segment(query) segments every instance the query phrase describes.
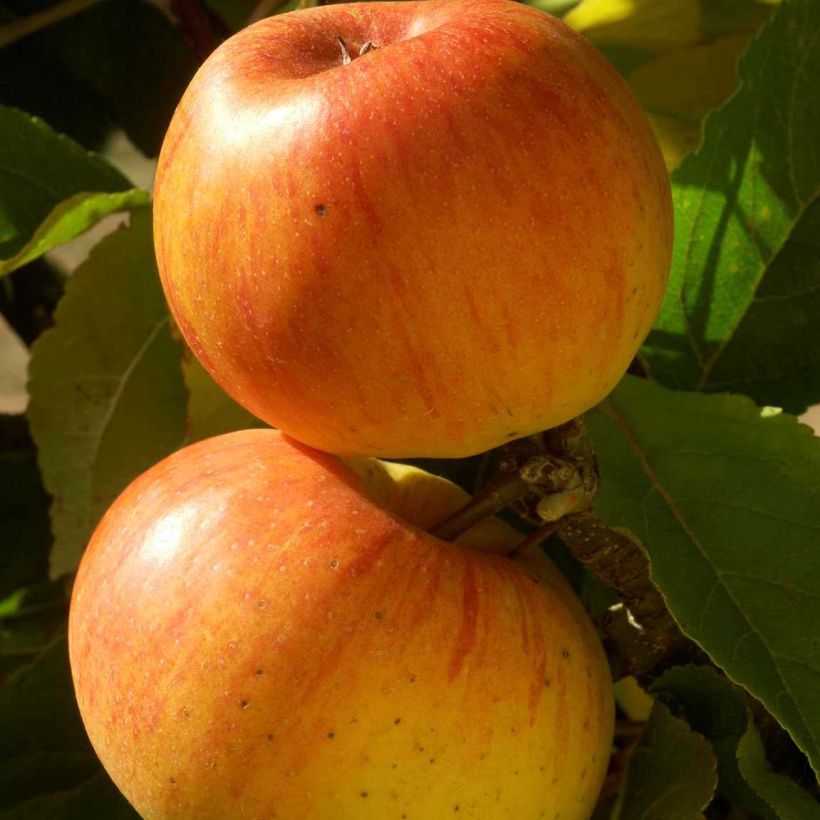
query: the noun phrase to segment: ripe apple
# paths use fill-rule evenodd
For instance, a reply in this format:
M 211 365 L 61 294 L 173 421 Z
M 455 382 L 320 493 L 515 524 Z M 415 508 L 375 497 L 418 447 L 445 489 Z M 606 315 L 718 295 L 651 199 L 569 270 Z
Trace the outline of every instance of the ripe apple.
M 93 745 L 116 784 L 145 818 L 281 818 L 285 820 L 347 818 L 438 820 L 453 815 L 476 818 L 588 818 L 608 763 L 614 707 L 607 665 L 593 629 L 567 585 L 539 551 L 517 561 L 488 551 L 507 551 L 517 537 L 497 520 L 466 534 L 462 544 L 443 542 L 423 530 L 464 502 L 464 494 L 448 482 L 417 470 L 370 460 L 346 462 L 289 440 L 276 431 L 255 429 L 211 439 L 179 451 L 138 478 L 111 507 L 96 530 L 77 575 L 68 625 L 71 666 L 80 709 Z
M 665 286 L 671 253 L 672 217 L 667 171 L 648 122 L 624 82 L 596 50 L 555 18 L 510 0 L 435 0 L 417 2 L 334 5 L 263 19 L 225 42 L 200 68 L 174 115 L 161 152 L 156 182 L 155 231 L 158 264 L 168 302 L 190 347 L 225 390 L 255 415 L 311 446 L 342 454 L 453 457 L 468 455 L 564 422 L 598 402 L 620 379 L 654 320 Z

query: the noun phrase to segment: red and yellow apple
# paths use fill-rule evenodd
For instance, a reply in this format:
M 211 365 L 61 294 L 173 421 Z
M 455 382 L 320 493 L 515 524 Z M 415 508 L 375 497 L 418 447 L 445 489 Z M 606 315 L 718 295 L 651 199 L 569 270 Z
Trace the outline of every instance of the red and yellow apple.
M 624 82 L 596 50 L 558 20 L 511 0 L 434 0 L 419 2 L 334 5 L 267 18 L 227 40 L 200 68 L 177 109 L 162 148 L 156 180 L 155 233 L 158 264 L 168 302 L 190 347 L 225 390 L 254 414 L 310 446 L 341 454 L 456 457 L 483 451 L 508 440 L 560 424 L 598 402 L 618 382 L 654 320 L 664 290 L 671 254 L 672 216 L 667 172 L 646 118 Z
M 464 502 L 465 494 L 452 484 L 418 470 L 367 459 L 346 461 L 306 448 L 269 429 L 229 434 L 188 447 L 155 466 L 128 487 L 100 522 L 78 571 L 70 612 L 69 635 L 71 666 L 80 709 L 92 743 L 114 781 L 144 818 L 231 818 L 435 820 L 453 815 L 474 818 L 588 818 L 607 767 L 612 734 L 613 705 L 608 667 L 592 627 L 566 583 L 539 551 L 512 560 L 504 554 L 519 537 L 497 520 L 478 525 L 457 543 L 443 542 L 424 530 Z

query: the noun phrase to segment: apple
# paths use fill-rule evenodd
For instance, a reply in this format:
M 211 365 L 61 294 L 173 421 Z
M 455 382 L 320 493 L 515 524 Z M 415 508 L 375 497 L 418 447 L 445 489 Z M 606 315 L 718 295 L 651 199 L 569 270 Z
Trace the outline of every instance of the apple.
M 161 150 L 155 189 L 155 248 L 165 294 L 185 339 L 215 380 L 250 412 L 306 444 L 335 453 L 399 457 L 461 457 L 563 423 L 601 400 L 622 376 L 654 320 L 666 283 L 672 244 L 672 211 L 666 168 L 644 113 L 618 74 L 592 46 L 558 20 L 511 0 L 432 0 L 425 2 L 342 4 L 279 15 L 256 23 L 227 40 L 201 67 L 177 108 Z
M 101 520 L 78 570 L 70 611 L 69 648 L 76 695 L 90 739 L 114 781 L 144 818 L 423 819 L 470 818 L 588 818 L 608 764 L 613 727 L 613 702 L 609 670 L 593 628 L 567 585 L 539 550 L 513 561 L 504 554 L 520 538 L 498 520 L 486 522 L 451 544 L 424 531 L 466 500 L 456 486 L 418 470 L 367 459 L 346 461 L 311 449 L 271 430 L 251 430 L 206 440 L 174 454 L 133 481 Z

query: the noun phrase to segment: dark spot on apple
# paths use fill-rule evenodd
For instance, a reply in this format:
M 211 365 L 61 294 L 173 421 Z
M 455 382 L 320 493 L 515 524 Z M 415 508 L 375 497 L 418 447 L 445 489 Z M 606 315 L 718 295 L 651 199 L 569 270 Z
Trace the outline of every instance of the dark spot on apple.
M 395 762 L 391 764 L 391 769 L 395 770 L 396 768 L 397 770 L 397 762 L 396 764 Z
M 363 798 L 367 798 L 369 795 L 367 791 L 362 791 L 359 795 Z
M 268 733 L 267 735 L 267 739 L 268 741 L 272 741 L 274 739 L 274 735 L 272 733 Z
M 429 763 L 432 764 L 433 764 L 436 762 L 436 758 L 432 757 L 429 759 Z
M 247 709 L 249 705 L 249 701 L 244 699 L 240 701 L 240 706 L 242 710 Z
M 329 739 L 334 739 L 335 737 L 335 732 L 333 731 L 329 731 L 326 736 Z
M 566 659 L 570 658 L 570 653 L 568 649 L 563 649 L 561 653 L 562 657 Z
M 322 203 L 317 203 L 314 207 L 315 213 L 320 217 L 324 217 L 327 211 L 326 206 Z
M 582 779 L 586 777 L 587 771 L 587 769 L 585 768 L 581 770 L 580 776 Z
M 384 617 L 382 612 L 380 611 L 376 611 L 375 614 L 375 618 L 378 620 L 382 620 L 383 618 Z
M 182 710 L 183 717 L 186 718 L 190 717 L 191 711 L 186 707 L 185 706 Z
M 519 434 L 517 431 L 511 431 L 507 433 L 507 438 L 512 439 L 516 438 Z
M 338 559 L 333 558 L 330 562 L 329 566 L 333 569 L 337 568 L 339 566 L 339 562 Z
M 401 723 L 401 719 L 402 718 L 398 717 L 394 720 L 394 724 L 397 725 L 398 725 Z
M 170 777 L 169 781 L 171 785 L 175 785 L 176 783 L 177 782 L 175 777 Z
M 257 604 L 258 608 L 263 609 L 267 607 L 267 601 L 265 600 L 259 600 Z
M 458 812 L 460 809 L 460 807 L 457 803 L 455 806 L 454 804 L 453 810 L 454 812 Z
M 545 771 L 545 766 L 540 766 L 539 768 L 539 772 L 542 773 L 546 772 Z
M 255 675 L 260 676 L 263 674 L 263 670 L 261 668 L 257 668 L 255 671 Z

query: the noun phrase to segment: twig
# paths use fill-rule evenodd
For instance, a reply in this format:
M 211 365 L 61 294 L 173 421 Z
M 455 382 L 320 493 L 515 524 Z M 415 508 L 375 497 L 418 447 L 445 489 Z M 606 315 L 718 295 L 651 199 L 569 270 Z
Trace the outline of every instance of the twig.
M 452 541 L 475 524 L 527 495 L 529 489 L 516 473 L 501 473 L 498 477 L 479 492 L 471 501 L 435 526 L 431 531 L 433 535 L 444 540 Z
M 0 48 L 7 46 L 25 37 L 52 26 L 81 12 L 97 4 L 103 0 L 64 0 L 44 10 L 4 24 L 0 28 Z
M 598 577 L 620 594 L 626 608 L 608 613 L 604 626 L 614 678 L 630 674 L 640 677 L 675 663 L 693 661 L 702 654 L 697 646 L 682 634 L 668 609 L 660 592 L 651 580 L 649 561 L 639 541 L 628 531 L 608 526 L 590 513 L 568 517 L 559 523 L 558 534 L 576 558 L 595 572 Z

